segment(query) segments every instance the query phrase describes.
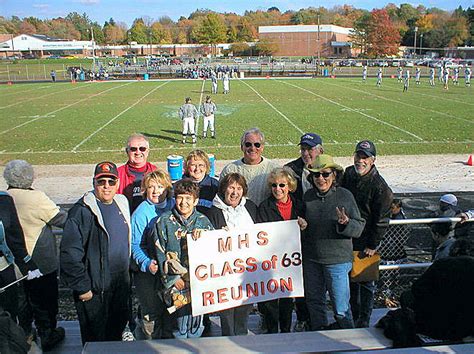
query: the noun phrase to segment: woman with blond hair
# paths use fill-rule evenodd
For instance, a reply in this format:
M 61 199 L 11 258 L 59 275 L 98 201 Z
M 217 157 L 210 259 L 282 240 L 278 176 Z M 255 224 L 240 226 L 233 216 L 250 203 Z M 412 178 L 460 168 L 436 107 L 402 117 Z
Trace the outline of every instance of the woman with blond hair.
M 209 175 L 211 166 L 208 156 L 204 151 L 197 149 L 190 152 L 186 158 L 183 178 L 189 178 L 199 186 L 199 201 L 196 209 L 203 214 L 208 209 L 212 207 L 212 202 L 218 190 L 219 185 L 219 181 Z
M 170 210 L 174 207 L 175 203 L 173 196 L 171 180 L 169 174 L 162 169 L 158 169 L 145 175 L 142 181 L 141 189 L 143 194 L 144 200 L 137 208 L 133 214 L 131 219 L 132 237 L 131 248 L 133 261 L 131 269 L 135 268 L 134 279 L 137 295 L 140 303 L 141 315 L 135 334 L 138 339 L 156 339 L 162 337 L 163 326 L 162 323 L 163 318 L 162 314 L 165 308 L 162 302 L 156 295 L 156 287 L 159 283 L 159 278 L 154 276 L 158 270 L 158 265 L 154 255 L 154 246 L 153 241 L 149 237 L 149 228 L 152 227 L 157 217 L 166 211 Z
M 306 229 L 306 221 L 299 216 L 303 214 L 303 204 L 291 194 L 297 189 L 297 181 L 291 169 L 287 167 L 272 169 L 268 177 L 268 184 L 271 190 L 271 196 L 262 202 L 258 209 L 258 217 L 260 222 L 268 222 L 292 220 L 297 220 L 302 230 Z M 268 333 L 278 333 L 279 329 L 281 333 L 290 332 L 293 306 L 293 298 L 281 298 L 260 303 L 264 313 L 264 319 Z

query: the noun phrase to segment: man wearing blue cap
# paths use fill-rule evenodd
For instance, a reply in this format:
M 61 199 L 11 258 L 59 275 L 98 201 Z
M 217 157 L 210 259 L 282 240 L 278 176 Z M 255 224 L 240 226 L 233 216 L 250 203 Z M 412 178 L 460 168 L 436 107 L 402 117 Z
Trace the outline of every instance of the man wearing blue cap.
M 286 164 L 286 166 L 292 169 L 296 176 L 297 180 L 297 188 L 294 194 L 297 199 L 301 200 L 305 192 L 312 187 L 307 178 L 309 171 L 305 167 L 312 164 L 316 158 L 316 157 L 324 153 L 322 140 L 320 136 L 314 133 L 306 133 L 301 136 L 299 145 L 300 147 L 300 157 Z
M 294 173 L 297 180 L 297 188 L 294 194 L 295 198 L 301 202 L 306 191 L 312 187 L 307 178 L 309 174 L 308 166 L 313 164 L 317 156 L 323 154 L 322 140 L 320 136 L 314 133 L 306 133 L 301 136 L 299 145 L 300 147 L 300 157 L 286 164 Z M 295 304 L 297 317 L 297 321 L 294 328 L 295 332 L 305 331 L 309 325 L 309 314 L 306 305 L 305 298 L 295 298 Z M 302 236 L 302 242 L 305 240 Z
M 388 221 L 390 213 L 390 209 L 393 198 L 393 194 L 390 188 L 379 173 L 375 165 L 376 155 L 376 149 L 374 143 L 368 140 L 364 140 L 359 142 L 356 146 L 354 154 L 354 165 L 346 168 L 341 185 L 352 192 L 359 208 L 362 218 L 366 219 L 366 225 L 359 239 L 353 239 L 353 249 L 362 253 L 366 256 L 373 256 L 388 227 Z M 368 327 L 374 302 L 374 295 L 376 287 L 374 280 L 367 282 L 351 282 L 351 297 L 350 301 L 353 317 L 356 327 L 361 328 Z

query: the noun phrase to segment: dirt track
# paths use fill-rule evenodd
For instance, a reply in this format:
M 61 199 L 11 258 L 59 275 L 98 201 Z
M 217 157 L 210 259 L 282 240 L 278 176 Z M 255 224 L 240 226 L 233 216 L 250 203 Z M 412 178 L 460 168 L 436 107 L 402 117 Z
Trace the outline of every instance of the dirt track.
M 397 193 L 446 192 L 474 191 L 474 167 L 465 165 L 469 155 L 457 154 L 448 154 L 446 155 L 399 156 L 379 156 L 376 162 L 377 167 L 392 189 Z M 56 202 L 62 204 L 75 202 L 83 193 L 91 188 L 93 165 L 37 165 L 35 167 L 36 179 L 33 186 L 37 189 L 42 190 Z M 338 163 L 345 167 L 352 163 L 352 157 L 335 158 Z M 218 161 L 216 163 L 216 171 L 218 174 L 228 161 Z M 0 190 L 4 190 L 6 186 L 2 177 L 0 183 Z M 166 168 L 166 162 L 156 162 L 159 167 Z M 288 160 L 278 160 L 282 164 Z M 0 170 L 3 176 L 3 166 Z

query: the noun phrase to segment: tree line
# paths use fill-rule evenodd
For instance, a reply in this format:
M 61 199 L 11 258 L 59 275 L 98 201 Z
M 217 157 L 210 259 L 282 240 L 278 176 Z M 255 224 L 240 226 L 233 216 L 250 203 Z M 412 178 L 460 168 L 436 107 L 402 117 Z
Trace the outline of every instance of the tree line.
M 350 37 L 354 46 L 360 48 L 363 55 L 376 57 L 397 54 L 399 45 L 414 46 L 415 35 L 424 48 L 440 49 L 446 47 L 469 45 L 474 45 L 474 9 L 459 7 L 451 12 L 435 8 L 427 8 L 421 5 L 415 7 L 409 4 L 388 4 L 383 8 L 370 11 L 348 5 L 336 6 L 332 8 L 318 7 L 311 7 L 294 11 L 281 12 L 278 8 L 272 7 L 267 10 L 246 11 L 243 15 L 232 13 L 219 13 L 206 9 L 199 9 L 193 12 L 187 17 L 182 16 L 176 22 L 165 15 L 156 19 L 146 16 L 135 19 L 130 27 L 124 23 L 111 18 L 102 25 L 90 19 L 86 13 L 71 12 L 67 16 L 44 20 L 34 17 L 20 18 L 16 16 L 9 18 L 0 16 L 0 34 L 42 34 L 51 37 L 72 40 L 91 40 L 93 31 L 94 40 L 99 44 L 124 45 L 131 42 L 161 44 L 185 44 L 200 43 L 205 44 L 236 43 L 236 47 L 244 51 L 246 42 L 258 41 L 258 27 L 273 25 L 302 25 L 331 24 L 354 29 Z

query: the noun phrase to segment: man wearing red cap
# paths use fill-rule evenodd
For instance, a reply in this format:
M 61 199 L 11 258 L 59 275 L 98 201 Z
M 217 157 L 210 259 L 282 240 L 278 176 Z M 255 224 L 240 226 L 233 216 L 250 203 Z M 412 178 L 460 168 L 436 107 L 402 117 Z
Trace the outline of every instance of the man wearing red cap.
M 96 166 L 93 180 L 94 190 L 86 193 L 70 210 L 64 229 L 61 245 L 60 260 L 62 277 L 73 291 L 73 295 L 80 325 L 82 342 L 120 340 L 129 316 L 128 305 L 130 286 L 129 269 L 130 247 L 130 216 L 128 204 L 126 197 L 117 193 L 120 183 L 119 175 L 115 164 L 111 162 L 102 162 Z
M 156 166 L 146 161 L 149 154 L 149 141 L 144 135 L 135 133 L 129 136 L 125 150 L 128 156 L 128 162 L 118 168 L 118 172 L 120 183 L 117 193 L 123 194 L 127 197 L 130 207 L 130 212 L 132 215 L 133 212 L 143 200 L 141 188 L 141 182 L 144 176 L 148 173 L 156 170 Z

